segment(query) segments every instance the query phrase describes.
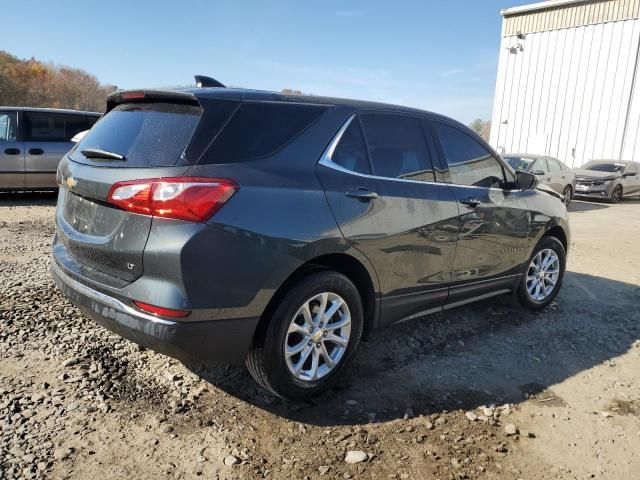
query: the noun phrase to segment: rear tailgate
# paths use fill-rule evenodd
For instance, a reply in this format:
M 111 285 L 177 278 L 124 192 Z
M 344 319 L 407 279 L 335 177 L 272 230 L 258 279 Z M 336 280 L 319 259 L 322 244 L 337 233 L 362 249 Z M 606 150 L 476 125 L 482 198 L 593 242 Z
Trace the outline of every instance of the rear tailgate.
M 195 143 L 206 146 L 206 142 L 198 133 L 205 122 L 204 138 L 209 138 L 215 126 L 201 120 L 212 117 L 203 115 L 203 109 L 194 97 L 177 94 L 176 99 L 139 96 L 135 101 L 123 98 L 124 103 L 110 105 L 110 110 L 90 131 L 60 164 L 58 172 L 59 192 L 57 211 L 57 243 L 54 247 L 54 253 L 58 261 L 67 260 L 67 268 L 96 282 L 119 286 L 135 280 L 143 274 L 143 253 L 151 227 L 153 217 L 124 210 L 108 202 L 109 193 L 115 183 L 132 180 L 183 176 L 197 159 L 190 159 L 185 152 Z M 231 102 L 222 101 L 216 117 L 225 118 L 236 106 Z M 216 105 L 209 103 L 207 109 L 215 109 Z M 199 153 L 191 151 L 194 158 Z

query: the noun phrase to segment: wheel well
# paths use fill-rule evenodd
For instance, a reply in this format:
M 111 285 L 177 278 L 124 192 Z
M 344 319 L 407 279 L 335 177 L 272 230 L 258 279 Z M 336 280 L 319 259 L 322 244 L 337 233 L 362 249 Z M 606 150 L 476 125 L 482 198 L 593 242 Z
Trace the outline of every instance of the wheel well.
M 568 247 L 567 238 L 565 233 L 561 226 L 554 226 L 546 232 L 545 236 L 552 236 L 558 239 L 562 244 L 566 252 L 568 251 Z
M 363 336 L 367 334 L 373 325 L 375 309 L 375 293 L 372 280 L 367 270 L 361 262 L 348 254 L 329 254 L 317 257 L 307 262 L 294 271 L 278 289 L 269 302 L 261 317 L 254 337 L 264 334 L 270 316 L 291 286 L 298 282 L 304 277 L 315 271 L 330 270 L 341 273 L 349 278 L 356 286 L 362 299 L 364 320 L 364 327 Z

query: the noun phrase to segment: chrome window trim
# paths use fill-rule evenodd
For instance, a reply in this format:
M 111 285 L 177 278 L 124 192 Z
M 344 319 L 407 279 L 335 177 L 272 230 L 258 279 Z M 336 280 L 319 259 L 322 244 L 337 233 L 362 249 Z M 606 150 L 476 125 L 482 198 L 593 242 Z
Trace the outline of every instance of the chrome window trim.
M 448 186 L 453 186 L 466 188 L 491 190 L 505 192 L 521 192 L 521 189 L 513 190 L 509 190 L 492 187 L 486 187 L 465 185 L 453 183 L 430 181 L 422 181 L 407 179 L 387 177 L 378 176 L 370 174 L 365 174 L 347 169 L 338 164 L 333 162 L 331 158 L 337 146 L 348 127 L 355 118 L 357 114 L 352 114 L 343 124 L 325 150 L 317 164 L 345 173 L 364 178 L 408 183 L 425 185 Z

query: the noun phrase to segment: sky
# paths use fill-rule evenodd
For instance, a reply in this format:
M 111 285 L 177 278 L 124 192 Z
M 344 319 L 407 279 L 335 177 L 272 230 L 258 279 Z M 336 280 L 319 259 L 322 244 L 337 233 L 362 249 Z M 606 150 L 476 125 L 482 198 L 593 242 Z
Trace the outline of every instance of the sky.
M 0 49 L 22 58 L 31 58 L 81 68 L 95 75 L 101 82 L 127 89 L 192 85 L 194 73 L 212 76 L 227 85 L 268 90 L 297 89 L 307 93 L 379 101 L 417 107 L 448 115 L 467 123 L 477 118 L 490 119 L 495 86 L 501 25 L 499 10 L 529 2 L 509 0 L 317 0 L 225 1 L 187 0 L 125 1 L 22 0 L 3 3 L 0 15 L 3 27 Z

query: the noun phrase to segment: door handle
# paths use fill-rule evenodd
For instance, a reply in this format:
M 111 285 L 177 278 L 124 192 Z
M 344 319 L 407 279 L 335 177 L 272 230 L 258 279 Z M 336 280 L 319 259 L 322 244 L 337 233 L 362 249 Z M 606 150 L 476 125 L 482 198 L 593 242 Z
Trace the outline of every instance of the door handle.
M 16 155 L 20 154 L 20 150 L 16 148 L 8 148 L 4 150 L 4 153 L 8 155 Z
M 32 155 L 42 155 L 44 152 L 44 150 L 40 148 L 31 148 L 33 149 L 29 149 L 28 153 Z
M 474 208 L 478 207 L 482 202 L 479 200 L 472 197 L 467 197 L 459 200 L 460 203 L 469 207 Z
M 370 201 L 379 197 L 377 193 L 364 188 L 359 188 L 354 190 L 347 190 L 345 193 L 346 197 L 355 198 L 359 200 L 365 202 Z

